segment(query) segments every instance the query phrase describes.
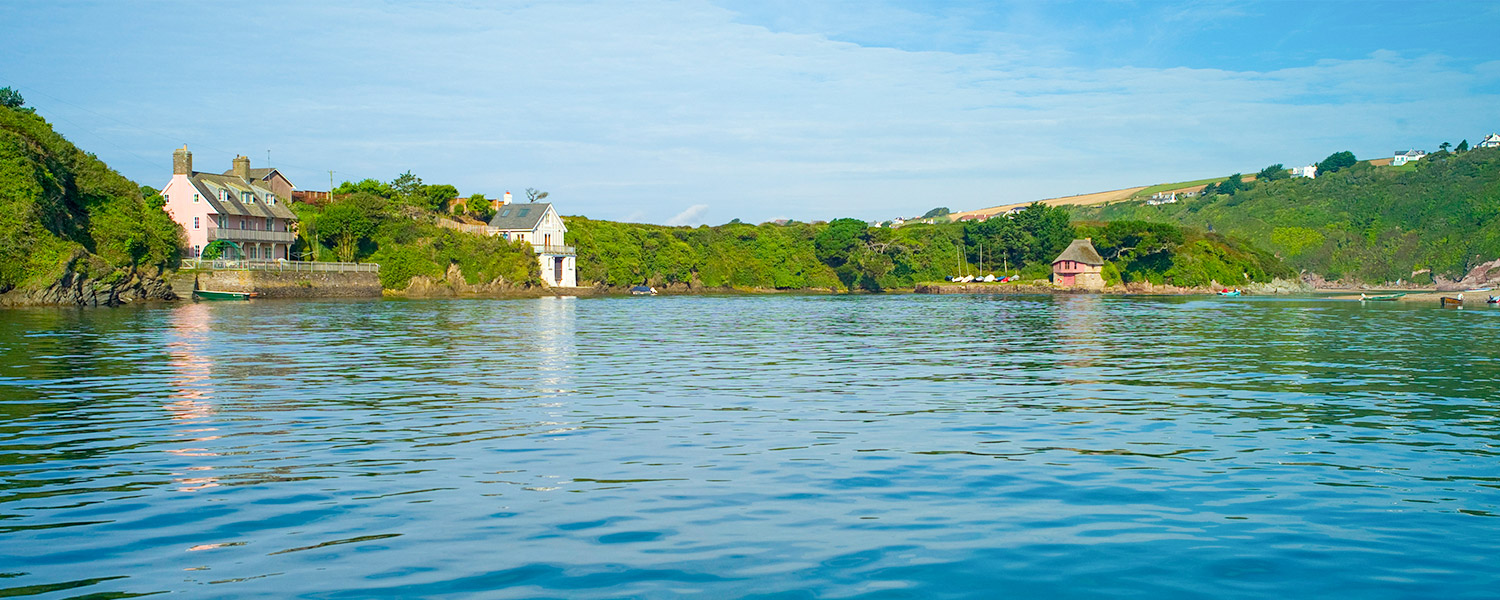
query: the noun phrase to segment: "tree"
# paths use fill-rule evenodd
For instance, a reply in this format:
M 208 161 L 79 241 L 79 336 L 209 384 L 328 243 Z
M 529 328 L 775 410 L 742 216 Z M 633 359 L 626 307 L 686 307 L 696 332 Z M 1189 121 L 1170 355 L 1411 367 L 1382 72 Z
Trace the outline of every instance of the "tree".
M 423 195 L 426 199 L 426 204 L 429 209 L 434 211 L 442 209 L 449 206 L 459 196 L 458 191 L 454 186 L 446 184 L 432 185 L 424 186 L 423 191 Z
M 488 221 L 493 215 L 493 210 L 490 201 L 482 194 L 476 193 L 471 195 L 467 201 L 466 206 L 467 212 L 482 220 Z
M 1208 183 L 1201 191 L 1201 196 L 1206 197 L 1214 195 L 1218 193 L 1218 186 L 1214 183 Z
M 376 223 L 357 202 L 341 201 L 330 204 L 317 219 L 316 226 L 319 234 L 324 241 L 333 245 L 341 261 L 350 262 L 355 260 L 359 244 L 368 238 L 375 229 Z
M 0 106 L 4 106 L 13 109 L 20 109 L 24 106 L 25 102 L 23 98 L 19 92 L 9 87 L 0 88 Z
M 1224 181 L 1218 184 L 1217 193 L 1232 195 L 1240 191 L 1248 190 L 1249 186 L 1242 181 L 1242 174 L 1237 173 L 1232 175 Z
M 1282 164 L 1278 163 L 1269 166 L 1258 172 L 1256 177 L 1257 181 L 1273 181 L 1290 178 L 1290 173 L 1286 170 Z
M 840 218 L 832 221 L 814 236 L 814 248 L 817 258 L 825 264 L 836 269 L 845 265 L 867 232 L 867 224 L 861 220 L 850 218 Z
M 1358 161 L 1353 153 L 1349 151 L 1341 151 L 1330 155 L 1321 162 L 1317 163 L 1317 171 L 1320 176 L 1326 174 L 1335 172 L 1355 165 Z
M 526 188 L 525 193 L 529 202 L 537 202 L 548 197 L 549 193 L 544 191 L 540 191 L 534 188 Z
M 360 192 L 366 193 L 388 199 L 392 198 L 396 195 L 390 185 L 374 179 L 367 178 L 356 183 L 346 181 L 332 191 L 331 195 L 335 197 L 351 195 Z
M 1467 139 L 1463 139 L 1460 143 L 1455 149 L 1456 152 L 1459 153 L 1465 152 L 1470 149 L 1469 142 L 1468 144 Z
M 1439 145 L 1440 150 L 1445 152 L 1453 145 L 1450 143 L 1445 141 Z
M 411 201 L 421 194 L 425 186 L 420 178 L 415 176 L 409 170 L 398 176 L 389 183 L 388 187 L 394 192 L 397 197 L 407 201 Z
M 952 213 L 948 207 L 937 207 L 939 208 L 933 208 L 920 217 L 924 219 L 946 216 Z

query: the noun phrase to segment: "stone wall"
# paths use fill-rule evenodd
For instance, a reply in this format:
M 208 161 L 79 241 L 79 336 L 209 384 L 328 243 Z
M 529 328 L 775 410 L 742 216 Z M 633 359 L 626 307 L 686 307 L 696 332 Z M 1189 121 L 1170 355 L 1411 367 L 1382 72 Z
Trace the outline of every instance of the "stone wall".
M 377 274 L 372 272 L 286 272 L 264 271 L 182 271 L 173 278 L 174 288 L 239 292 L 255 292 L 264 298 L 364 297 L 381 297 L 381 285 Z

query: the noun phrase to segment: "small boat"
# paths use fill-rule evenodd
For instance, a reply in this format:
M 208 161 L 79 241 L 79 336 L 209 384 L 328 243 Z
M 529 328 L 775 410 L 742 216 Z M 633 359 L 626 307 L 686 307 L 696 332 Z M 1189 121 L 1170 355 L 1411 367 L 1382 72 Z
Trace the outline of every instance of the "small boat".
M 1478 288 L 1464 290 L 1465 293 L 1473 293 L 1488 292 L 1494 289 L 1491 287 L 1484 287 Z
M 1500 298 L 1492 295 L 1488 297 L 1486 304 L 1500 304 Z
M 259 295 L 255 292 L 240 292 L 222 291 L 194 290 L 193 295 L 195 299 L 204 300 L 247 300 Z
M 1228 289 L 1217 292 L 1218 296 L 1234 297 L 1241 296 L 1242 294 L 1241 290 L 1236 289 L 1232 290 L 1226 290 Z
M 1396 293 L 1392 294 L 1379 296 L 1366 296 L 1362 293 L 1360 300 L 1363 301 L 1395 301 L 1406 295 L 1406 293 Z
M 1450 306 L 1457 307 L 1461 307 L 1463 303 L 1462 293 L 1455 297 L 1440 297 L 1440 305 L 1446 307 Z
M 653 287 L 643 286 L 635 286 L 630 289 L 630 293 L 633 295 L 649 295 L 653 296 L 659 294 Z

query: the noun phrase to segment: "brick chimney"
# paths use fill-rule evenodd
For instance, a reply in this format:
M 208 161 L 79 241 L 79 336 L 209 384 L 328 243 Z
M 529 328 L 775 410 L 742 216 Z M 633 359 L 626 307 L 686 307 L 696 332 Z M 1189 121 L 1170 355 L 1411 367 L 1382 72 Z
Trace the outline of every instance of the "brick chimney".
M 250 181 L 250 162 L 247 156 L 237 156 L 233 161 L 233 171 L 234 175 L 246 181 Z
M 187 146 L 185 145 L 180 149 L 173 151 L 173 171 L 174 175 L 192 175 L 192 153 L 187 150 Z

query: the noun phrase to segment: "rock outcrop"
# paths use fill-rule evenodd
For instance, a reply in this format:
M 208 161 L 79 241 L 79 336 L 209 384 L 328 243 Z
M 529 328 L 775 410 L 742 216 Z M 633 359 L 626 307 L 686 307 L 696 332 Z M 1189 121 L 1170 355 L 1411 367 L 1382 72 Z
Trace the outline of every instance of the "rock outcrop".
M 93 278 L 74 271 L 77 261 L 73 261 L 58 279 L 43 287 L 19 288 L 0 294 L 0 306 L 114 306 L 132 302 L 154 300 L 164 301 L 178 299 L 170 284 L 163 277 L 158 269 L 151 267 L 141 270 L 117 271 L 102 278 Z

